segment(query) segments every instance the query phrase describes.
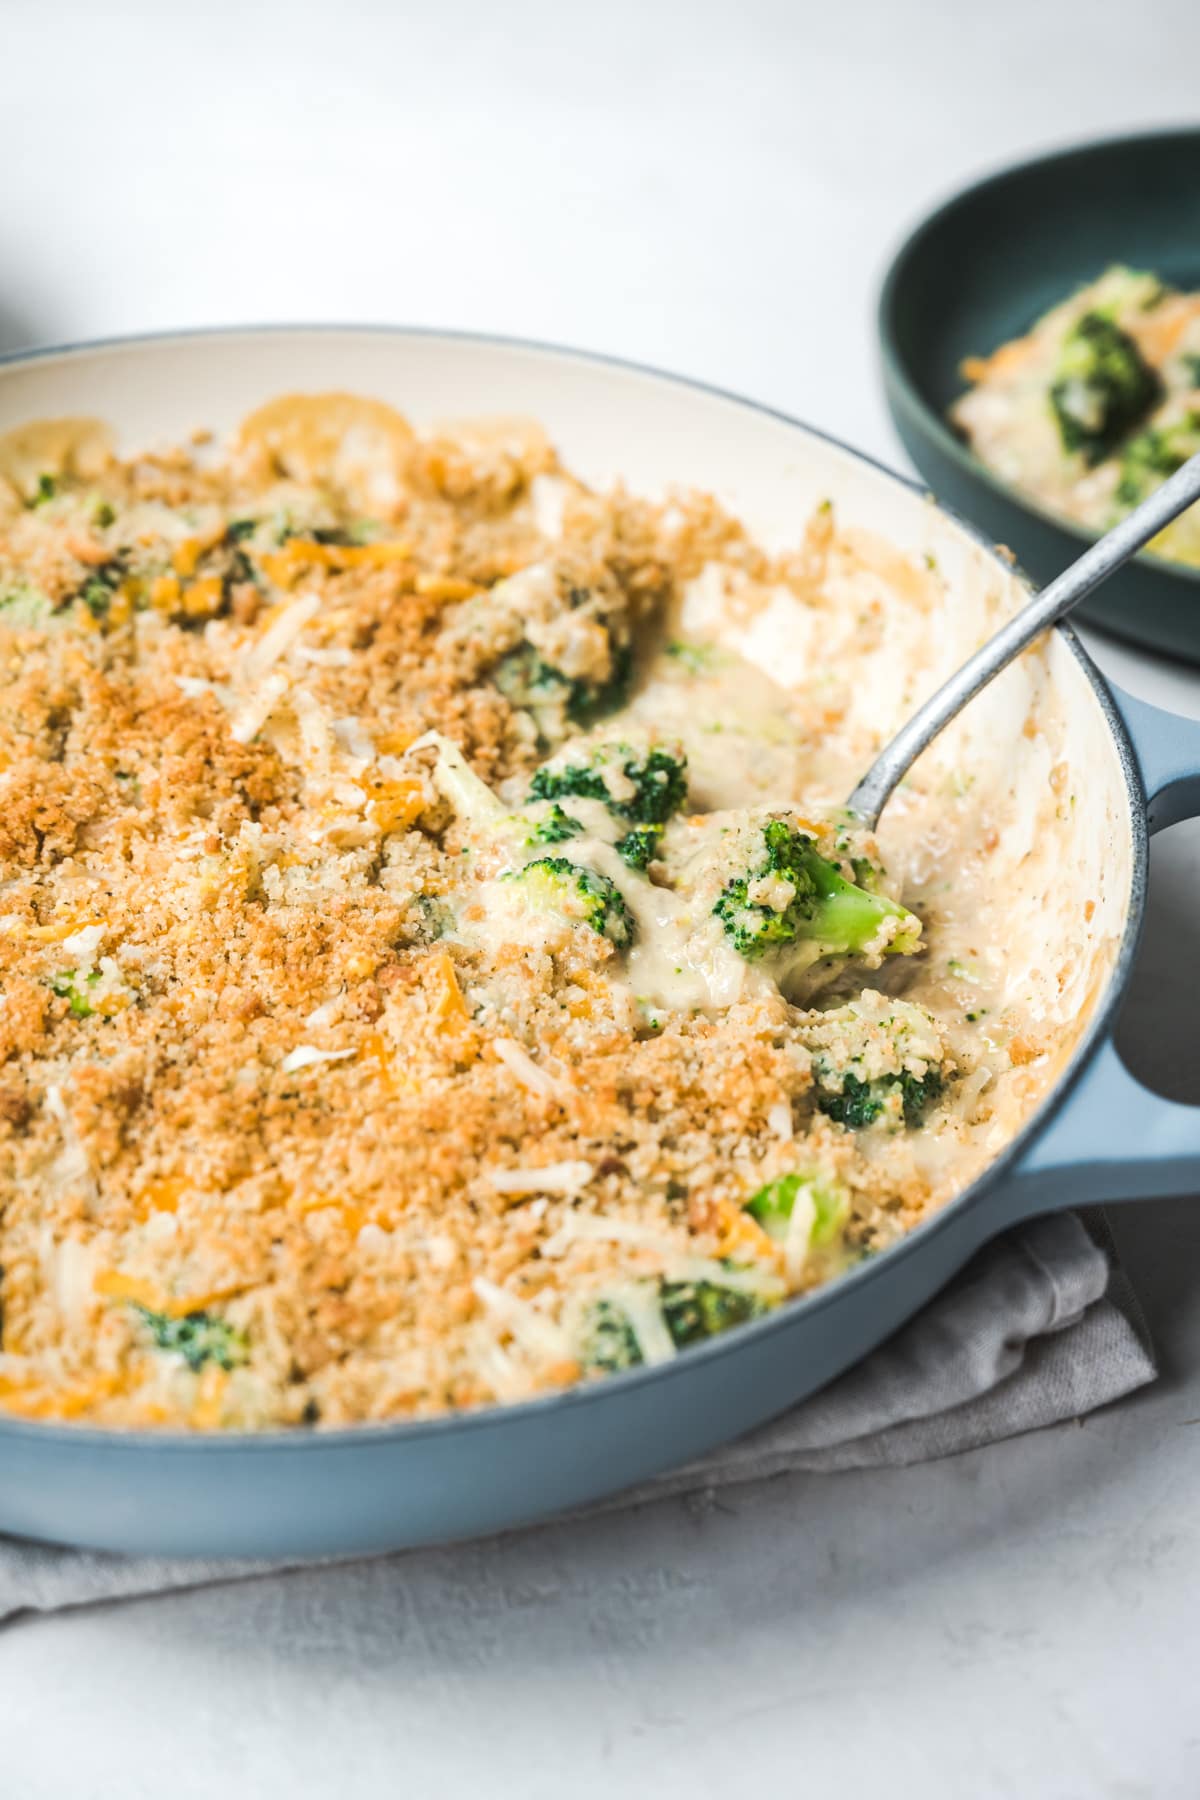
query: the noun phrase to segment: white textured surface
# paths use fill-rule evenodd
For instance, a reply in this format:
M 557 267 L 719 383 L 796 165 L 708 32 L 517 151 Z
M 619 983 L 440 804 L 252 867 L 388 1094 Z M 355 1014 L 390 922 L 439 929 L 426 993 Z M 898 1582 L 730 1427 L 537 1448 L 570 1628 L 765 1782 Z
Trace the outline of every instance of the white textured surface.
M 36 6 L 7 0 L 0 36 L 0 339 L 10 344 L 173 324 L 288 317 L 415 320 L 540 334 L 665 363 L 776 402 L 889 459 L 897 457 L 875 381 L 872 284 L 894 238 L 928 201 L 995 160 L 1065 138 L 1194 112 L 1200 19 L 1191 0 L 1146 0 L 1131 39 L 1127 3 L 1014 0 L 1002 9 L 913 0 L 841 6 L 558 4 L 195 8 Z M 692 1800 L 739 1791 L 1126 1800 L 1194 1796 L 1200 1787 L 1194 1667 L 1200 1642 L 1200 1204 L 1168 1203 L 1113 1216 L 1167 1361 L 1167 1377 L 1145 1397 L 1090 1421 L 917 1470 L 785 1479 L 700 1510 L 680 1503 L 455 1551 L 48 1619 L 0 1636 L 1 1788 L 26 1800 L 206 1800 L 232 1775 L 243 1794 L 384 1796 Z M 1194 1031 L 1200 832 L 1186 826 L 1157 844 L 1151 928 L 1125 1031 L 1142 1071 L 1200 1098 Z M 1100 645 L 1101 659 L 1135 691 L 1200 715 L 1200 680 Z

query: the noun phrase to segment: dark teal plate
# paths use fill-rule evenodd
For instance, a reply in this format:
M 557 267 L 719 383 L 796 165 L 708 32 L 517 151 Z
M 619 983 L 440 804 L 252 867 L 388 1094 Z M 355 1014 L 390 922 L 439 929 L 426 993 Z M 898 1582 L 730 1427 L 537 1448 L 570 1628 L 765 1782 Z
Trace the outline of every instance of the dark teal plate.
M 1047 581 L 1078 555 L 1090 536 L 1042 511 L 986 470 L 945 422 L 948 405 L 963 391 L 960 363 L 1026 331 L 1040 314 L 1116 261 L 1153 271 L 1175 285 L 1200 287 L 1200 129 L 1176 130 L 1095 142 L 1018 165 L 966 189 L 927 218 L 904 243 L 886 276 L 878 308 L 887 401 L 904 447 L 936 496 L 1010 548 L 1035 580 Z M 1080 608 L 1093 623 L 1140 644 L 1200 663 L 1200 573 L 1142 556 Z

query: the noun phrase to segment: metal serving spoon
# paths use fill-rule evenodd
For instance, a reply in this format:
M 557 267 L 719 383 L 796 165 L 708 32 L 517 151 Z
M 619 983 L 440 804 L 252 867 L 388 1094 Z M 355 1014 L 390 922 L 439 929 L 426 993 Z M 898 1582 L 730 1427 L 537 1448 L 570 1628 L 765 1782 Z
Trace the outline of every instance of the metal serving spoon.
M 951 720 L 998 674 L 1043 633 L 1109 577 L 1155 535 L 1200 497 L 1200 456 L 1199 452 L 1027 604 L 962 665 L 918 710 L 882 750 L 850 796 L 847 807 L 872 829 L 894 790 L 915 761 Z

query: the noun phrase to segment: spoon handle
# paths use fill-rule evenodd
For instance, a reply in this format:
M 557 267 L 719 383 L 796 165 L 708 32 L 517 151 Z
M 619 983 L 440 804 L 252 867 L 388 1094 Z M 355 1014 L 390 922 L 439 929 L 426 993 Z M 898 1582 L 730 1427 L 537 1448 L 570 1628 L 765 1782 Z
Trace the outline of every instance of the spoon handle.
M 1029 602 L 982 646 L 918 710 L 882 750 L 848 799 L 848 808 L 873 828 L 890 796 L 917 758 L 969 701 L 1026 648 L 1108 578 L 1156 534 L 1200 497 L 1200 456 L 1199 452 Z

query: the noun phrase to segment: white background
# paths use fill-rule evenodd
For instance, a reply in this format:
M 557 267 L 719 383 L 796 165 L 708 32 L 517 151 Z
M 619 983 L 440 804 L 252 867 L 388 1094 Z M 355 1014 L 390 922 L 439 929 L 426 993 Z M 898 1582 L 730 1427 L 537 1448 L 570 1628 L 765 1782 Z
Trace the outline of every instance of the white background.
M 1194 0 L 769 4 L 496 4 L 129 7 L 0 2 L 0 347 L 183 324 L 293 319 L 388 320 L 498 329 L 623 353 L 746 391 L 899 462 L 880 397 L 872 332 L 873 291 L 890 246 L 928 203 L 1003 159 L 1085 134 L 1189 119 L 1200 93 L 1200 13 Z M 1153 1800 L 1200 1793 L 1200 1202 L 1142 1205 L 1114 1221 L 1165 1359 L 1156 1390 L 1091 1421 L 911 1472 L 786 1480 L 703 1507 L 679 1503 L 479 1546 L 27 1622 L 0 1634 L 0 1791 L 16 1800 L 207 1800 L 226 1788 L 248 1796 L 711 1797 L 753 1793 Z M 1150 935 L 1125 1031 L 1136 1062 L 1179 1093 L 1200 1097 L 1194 1030 L 1200 836 L 1182 827 L 1157 845 Z M 1134 689 L 1200 715 L 1200 680 L 1096 642 L 1101 659 Z

